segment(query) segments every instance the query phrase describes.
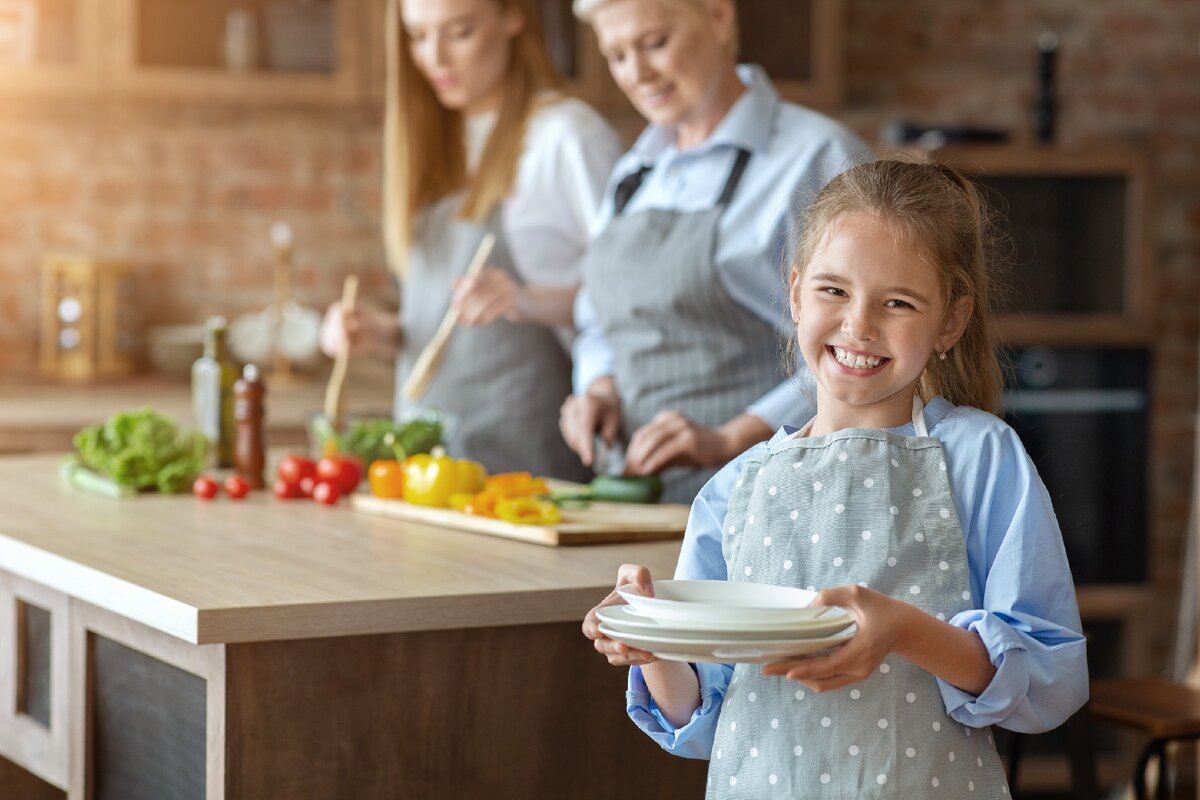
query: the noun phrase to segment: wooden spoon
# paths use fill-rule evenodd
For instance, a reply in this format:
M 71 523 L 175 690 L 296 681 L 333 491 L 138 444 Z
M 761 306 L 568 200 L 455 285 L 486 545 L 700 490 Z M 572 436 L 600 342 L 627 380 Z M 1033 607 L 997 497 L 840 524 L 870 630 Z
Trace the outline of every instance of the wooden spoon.
M 403 397 L 412 400 L 418 400 L 427 391 L 438 369 L 449 339 L 457 321 L 457 312 L 452 304 L 447 310 L 437 330 L 418 356 L 401 390 Z M 477 275 L 482 268 L 495 242 L 495 236 L 489 232 L 482 239 L 464 275 L 468 279 Z
M 348 368 L 350 353 L 349 342 L 336 355 L 326 389 L 324 407 L 325 416 L 335 432 L 339 430 L 342 412 L 342 391 Z M 358 277 L 352 274 L 345 278 L 341 303 L 343 313 L 353 311 L 355 305 L 358 285 Z

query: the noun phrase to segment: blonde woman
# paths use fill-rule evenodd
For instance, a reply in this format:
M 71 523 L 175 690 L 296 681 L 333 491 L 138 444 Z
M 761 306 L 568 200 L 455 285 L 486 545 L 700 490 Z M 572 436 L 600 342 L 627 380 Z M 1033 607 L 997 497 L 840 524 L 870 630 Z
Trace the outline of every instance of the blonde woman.
M 576 309 L 575 392 L 561 410 L 562 433 L 585 463 L 592 463 L 595 433 L 611 444 L 626 443 L 626 471 L 663 474 L 666 500 L 690 502 L 715 469 L 783 424 L 800 425 L 812 415 L 812 405 L 781 371 L 776 351 L 790 327 L 781 271 L 794 212 L 835 174 L 870 156 L 865 143 L 830 118 L 782 100 L 761 68 L 736 65 L 737 21 L 733 0 L 575 0 L 575 13 L 591 24 L 615 81 L 650 124 L 615 168 L 601 210 L 601 221 L 583 268 L 584 284 Z
M 570 390 L 569 338 L 573 303 L 589 228 L 609 171 L 621 148 L 614 133 L 591 108 L 562 94 L 546 52 L 533 0 L 388 0 L 388 88 L 385 130 L 384 232 L 389 261 L 398 278 L 402 300 L 399 318 L 368 306 L 347 314 L 335 303 L 326 316 L 322 344 L 330 355 L 346 345 L 359 352 L 396 353 L 399 386 L 450 305 L 459 311 L 459 326 L 421 405 L 447 410 L 456 420 L 450 444 L 453 453 L 482 461 L 492 471 L 526 470 L 563 478 L 585 478 L 585 470 L 564 443 L 556 427 L 557 410 Z M 490 231 L 497 237 L 486 267 L 472 280 L 462 276 L 483 236 Z M 404 402 L 397 392 L 396 413 Z

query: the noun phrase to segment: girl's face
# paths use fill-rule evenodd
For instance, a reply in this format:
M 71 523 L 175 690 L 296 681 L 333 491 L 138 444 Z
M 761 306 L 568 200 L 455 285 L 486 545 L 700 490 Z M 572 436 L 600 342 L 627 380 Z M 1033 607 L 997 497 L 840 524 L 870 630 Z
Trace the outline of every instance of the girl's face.
M 510 61 L 512 39 L 523 29 L 524 21 L 518 11 L 503 9 L 497 0 L 401 0 L 400 8 L 403 27 L 413 62 L 429 82 L 441 104 L 469 115 L 490 111 L 497 107 L 502 93 L 503 81 Z
M 824 242 L 802 273 L 792 272 L 791 303 L 801 350 L 818 383 L 818 419 L 835 429 L 842 427 L 896 427 L 909 419 L 915 386 L 930 359 L 953 346 L 964 330 L 973 305 L 971 297 L 963 297 L 947 308 L 946 295 L 936 270 L 914 246 L 896 236 L 888 225 L 871 214 L 849 213 L 834 219 Z
M 728 68 L 729 58 L 724 48 L 732 33 L 732 10 L 729 3 L 717 0 L 709 11 L 703 13 L 678 0 L 612 0 L 594 11 L 590 20 L 615 81 L 643 117 L 651 123 L 663 126 L 704 123 L 713 115 L 722 70 Z

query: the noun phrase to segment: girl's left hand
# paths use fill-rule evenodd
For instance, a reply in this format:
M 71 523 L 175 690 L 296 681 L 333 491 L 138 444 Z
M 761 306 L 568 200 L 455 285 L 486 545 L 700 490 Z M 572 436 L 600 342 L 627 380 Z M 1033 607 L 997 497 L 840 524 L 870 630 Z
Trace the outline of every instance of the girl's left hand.
M 526 320 L 522 310 L 523 302 L 523 290 L 507 271 L 486 265 L 474 278 L 460 278 L 455 281 L 451 305 L 458 310 L 458 324 L 470 326 L 487 326 L 501 318 L 517 324 Z
M 800 682 L 818 692 L 836 689 L 865 680 L 875 671 L 886 656 L 894 650 L 907 623 L 905 617 L 911 606 L 874 590 L 855 585 L 849 585 L 822 590 L 813 601 L 813 605 L 827 605 L 845 607 L 855 619 L 857 631 L 847 642 L 827 654 L 800 657 L 766 665 L 762 671 L 765 676 L 779 675 Z

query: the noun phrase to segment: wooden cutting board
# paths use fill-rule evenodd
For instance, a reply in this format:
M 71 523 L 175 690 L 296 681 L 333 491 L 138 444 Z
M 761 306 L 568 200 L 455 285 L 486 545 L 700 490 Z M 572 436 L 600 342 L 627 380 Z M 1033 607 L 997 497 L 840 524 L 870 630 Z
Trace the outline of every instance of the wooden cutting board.
M 549 546 L 568 546 L 609 543 L 647 541 L 681 538 L 687 523 L 689 507 L 681 504 L 641 504 L 594 502 L 583 508 L 563 510 L 563 521 L 554 525 L 517 525 L 501 520 L 470 515 L 450 509 L 419 506 L 398 500 L 378 498 L 367 494 L 354 494 L 351 500 L 353 508 L 357 511 L 488 535 L 513 539 Z

